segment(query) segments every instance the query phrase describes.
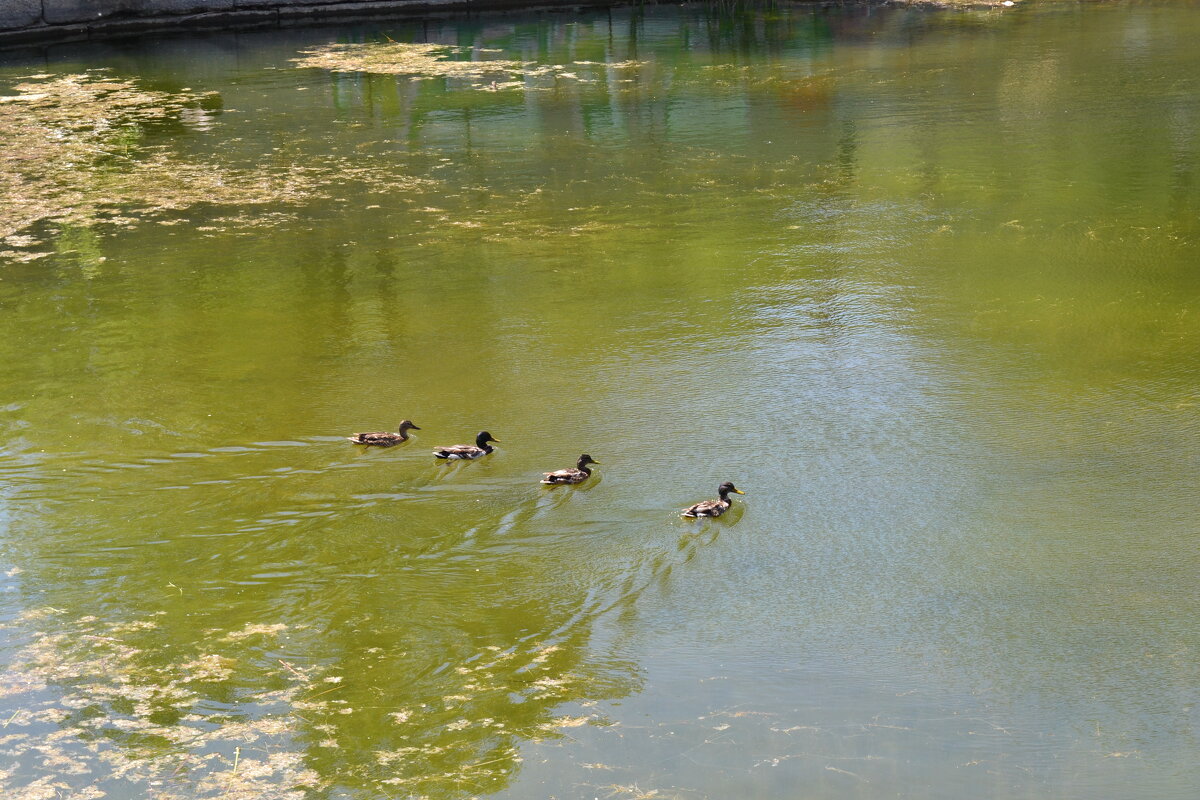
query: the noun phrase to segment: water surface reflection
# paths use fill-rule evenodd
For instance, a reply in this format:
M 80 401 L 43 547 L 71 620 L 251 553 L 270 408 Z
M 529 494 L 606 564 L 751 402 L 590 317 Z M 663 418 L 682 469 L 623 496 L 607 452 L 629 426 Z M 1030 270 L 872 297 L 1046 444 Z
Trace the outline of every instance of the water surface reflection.
M 1195 785 L 1195 514 L 1197 495 L 1196 135 L 1199 16 L 1176 5 L 1121 3 L 958 13 L 736 5 L 619 9 L 568 16 L 531 14 L 88 45 L 2 65 L 0 82 L 73 80 L 88 109 L 121 124 L 71 127 L 71 165 L 0 163 L 8 187 L 35 186 L 47 205 L 5 217 L 0 344 L 8 392 L 0 409 L 0 542 L 4 556 L 3 781 L 10 796 L 148 797 L 791 796 L 799 785 L 813 797 L 1186 797 Z M 301 68 L 295 60 L 324 46 L 389 42 L 453 44 L 456 58 L 522 61 L 511 80 Z M 728 479 L 749 493 L 730 518 L 695 527 L 675 515 Z M 445 468 L 428 451 L 487 427 L 502 443 L 485 461 Z M 548 492 L 536 480 L 587 450 L 604 464 L 586 488 Z M 345 433 L 386 428 L 407 417 L 422 425 L 413 442 L 383 452 L 349 447 Z M 174 194 L 171 169 L 196 179 Z M 153 114 L 155 92 L 179 101 Z

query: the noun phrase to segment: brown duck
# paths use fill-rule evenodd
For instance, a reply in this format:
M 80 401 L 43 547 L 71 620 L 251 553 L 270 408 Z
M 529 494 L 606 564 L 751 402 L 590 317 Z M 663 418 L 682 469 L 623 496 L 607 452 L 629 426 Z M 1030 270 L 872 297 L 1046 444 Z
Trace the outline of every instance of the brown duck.
M 552 485 L 574 484 L 581 483 L 591 476 L 591 471 L 587 465 L 592 464 L 600 464 L 589 455 L 585 453 L 579 457 L 576 467 L 545 473 L 541 483 Z
M 406 419 L 401 422 L 397 432 L 372 432 L 356 433 L 346 439 L 357 444 L 372 446 L 389 447 L 409 440 L 408 430 L 421 430 L 412 421 Z
M 745 493 L 738 489 L 730 482 L 724 482 L 718 488 L 719 499 L 703 501 L 686 508 L 680 513 L 684 518 L 717 517 L 728 511 L 732 503 L 728 496 L 731 492 L 741 495 Z

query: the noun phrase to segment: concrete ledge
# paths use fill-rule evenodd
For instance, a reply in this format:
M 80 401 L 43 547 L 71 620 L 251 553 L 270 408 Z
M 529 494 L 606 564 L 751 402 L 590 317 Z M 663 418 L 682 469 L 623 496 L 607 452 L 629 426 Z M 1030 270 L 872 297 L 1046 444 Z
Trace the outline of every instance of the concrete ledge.
M 278 11 L 272 9 L 256 10 L 233 10 L 225 12 L 220 11 L 164 17 L 154 16 L 123 17 L 106 19 L 100 25 L 84 26 L 90 38 L 94 38 L 177 28 L 248 28 L 279 25 Z M 0 38 L 0 46 L 4 40 Z
M 130 17 L 171 16 L 232 9 L 236 0 L 41 0 L 43 9 L 42 18 L 47 25 L 81 23 L 86 24 L 114 17 Z M 9 0 L 0 0 L 1 5 Z
M 291 20 L 309 17 L 324 17 L 341 16 L 360 17 L 373 15 L 396 14 L 414 10 L 418 5 L 421 10 L 432 9 L 440 10 L 465 9 L 473 6 L 472 0 L 422 0 L 418 3 L 413 0 L 349 0 L 345 3 L 327 0 L 299 0 L 301 1 L 278 6 L 277 12 L 281 20 Z
M 42 15 L 42 0 L 1 0 L 0 5 L 0 30 L 18 29 L 29 27 L 40 24 Z
M 180 28 L 231 28 L 302 23 L 305 19 L 362 18 L 514 8 L 566 10 L 590 6 L 624 5 L 632 0 L 454 0 L 0 0 L 0 46 L 40 41 L 72 41 L 156 30 Z

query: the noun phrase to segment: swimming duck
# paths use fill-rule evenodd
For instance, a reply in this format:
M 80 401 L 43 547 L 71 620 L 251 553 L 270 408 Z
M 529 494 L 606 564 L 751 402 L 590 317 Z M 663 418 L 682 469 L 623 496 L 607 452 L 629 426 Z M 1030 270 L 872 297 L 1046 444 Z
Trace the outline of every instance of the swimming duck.
M 373 446 L 389 447 L 409 440 L 408 430 L 421 430 L 412 421 L 406 419 L 400 423 L 398 432 L 374 432 L 356 433 L 346 439 L 358 444 Z
M 703 501 L 686 508 L 681 512 L 682 516 L 687 518 L 708 517 L 718 517 L 730 508 L 732 502 L 728 497 L 730 492 L 741 495 L 745 493 L 738 489 L 730 482 L 724 482 L 719 487 L 718 492 L 720 499 Z
M 576 467 L 545 473 L 541 483 L 552 485 L 574 484 L 583 482 L 591 475 L 591 471 L 588 467 L 589 464 L 600 464 L 587 454 L 582 454 L 578 459 Z
M 476 436 L 476 445 L 458 445 L 437 448 L 433 453 L 437 458 L 451 460 L 470 460 L 477 459 L 494 451 L 489 442 L 499 442 L 486 431 L 482 431 Z

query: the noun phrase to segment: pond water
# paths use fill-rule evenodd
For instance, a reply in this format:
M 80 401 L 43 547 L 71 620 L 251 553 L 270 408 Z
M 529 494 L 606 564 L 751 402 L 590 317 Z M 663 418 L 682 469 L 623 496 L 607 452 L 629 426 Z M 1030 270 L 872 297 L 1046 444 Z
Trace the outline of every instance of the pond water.
M 1200 783 L 1200 549 L 1200 47 L 1200 10 L 1187 3 L 1044 4 L 968 12 L 856 7 L 701 5 L 487 16 L 75 44 L 0 59 L 4 128 L 0 279 L 0 785 L 6 798 L 1115 798 L 1193 798 Z M 694 523 L 677 515 L 730 479 L 746 492 L 722 520 Z M 438 464 L 429 451 L 490 430 L 501 444 L 481 462 Z M 588 452 L 603 464 L 582 487 L 546 489 L 537 479 Z M 393 428 L 406 417 L 422 429 L 393 449 L 356 448 L 344 435 Z

